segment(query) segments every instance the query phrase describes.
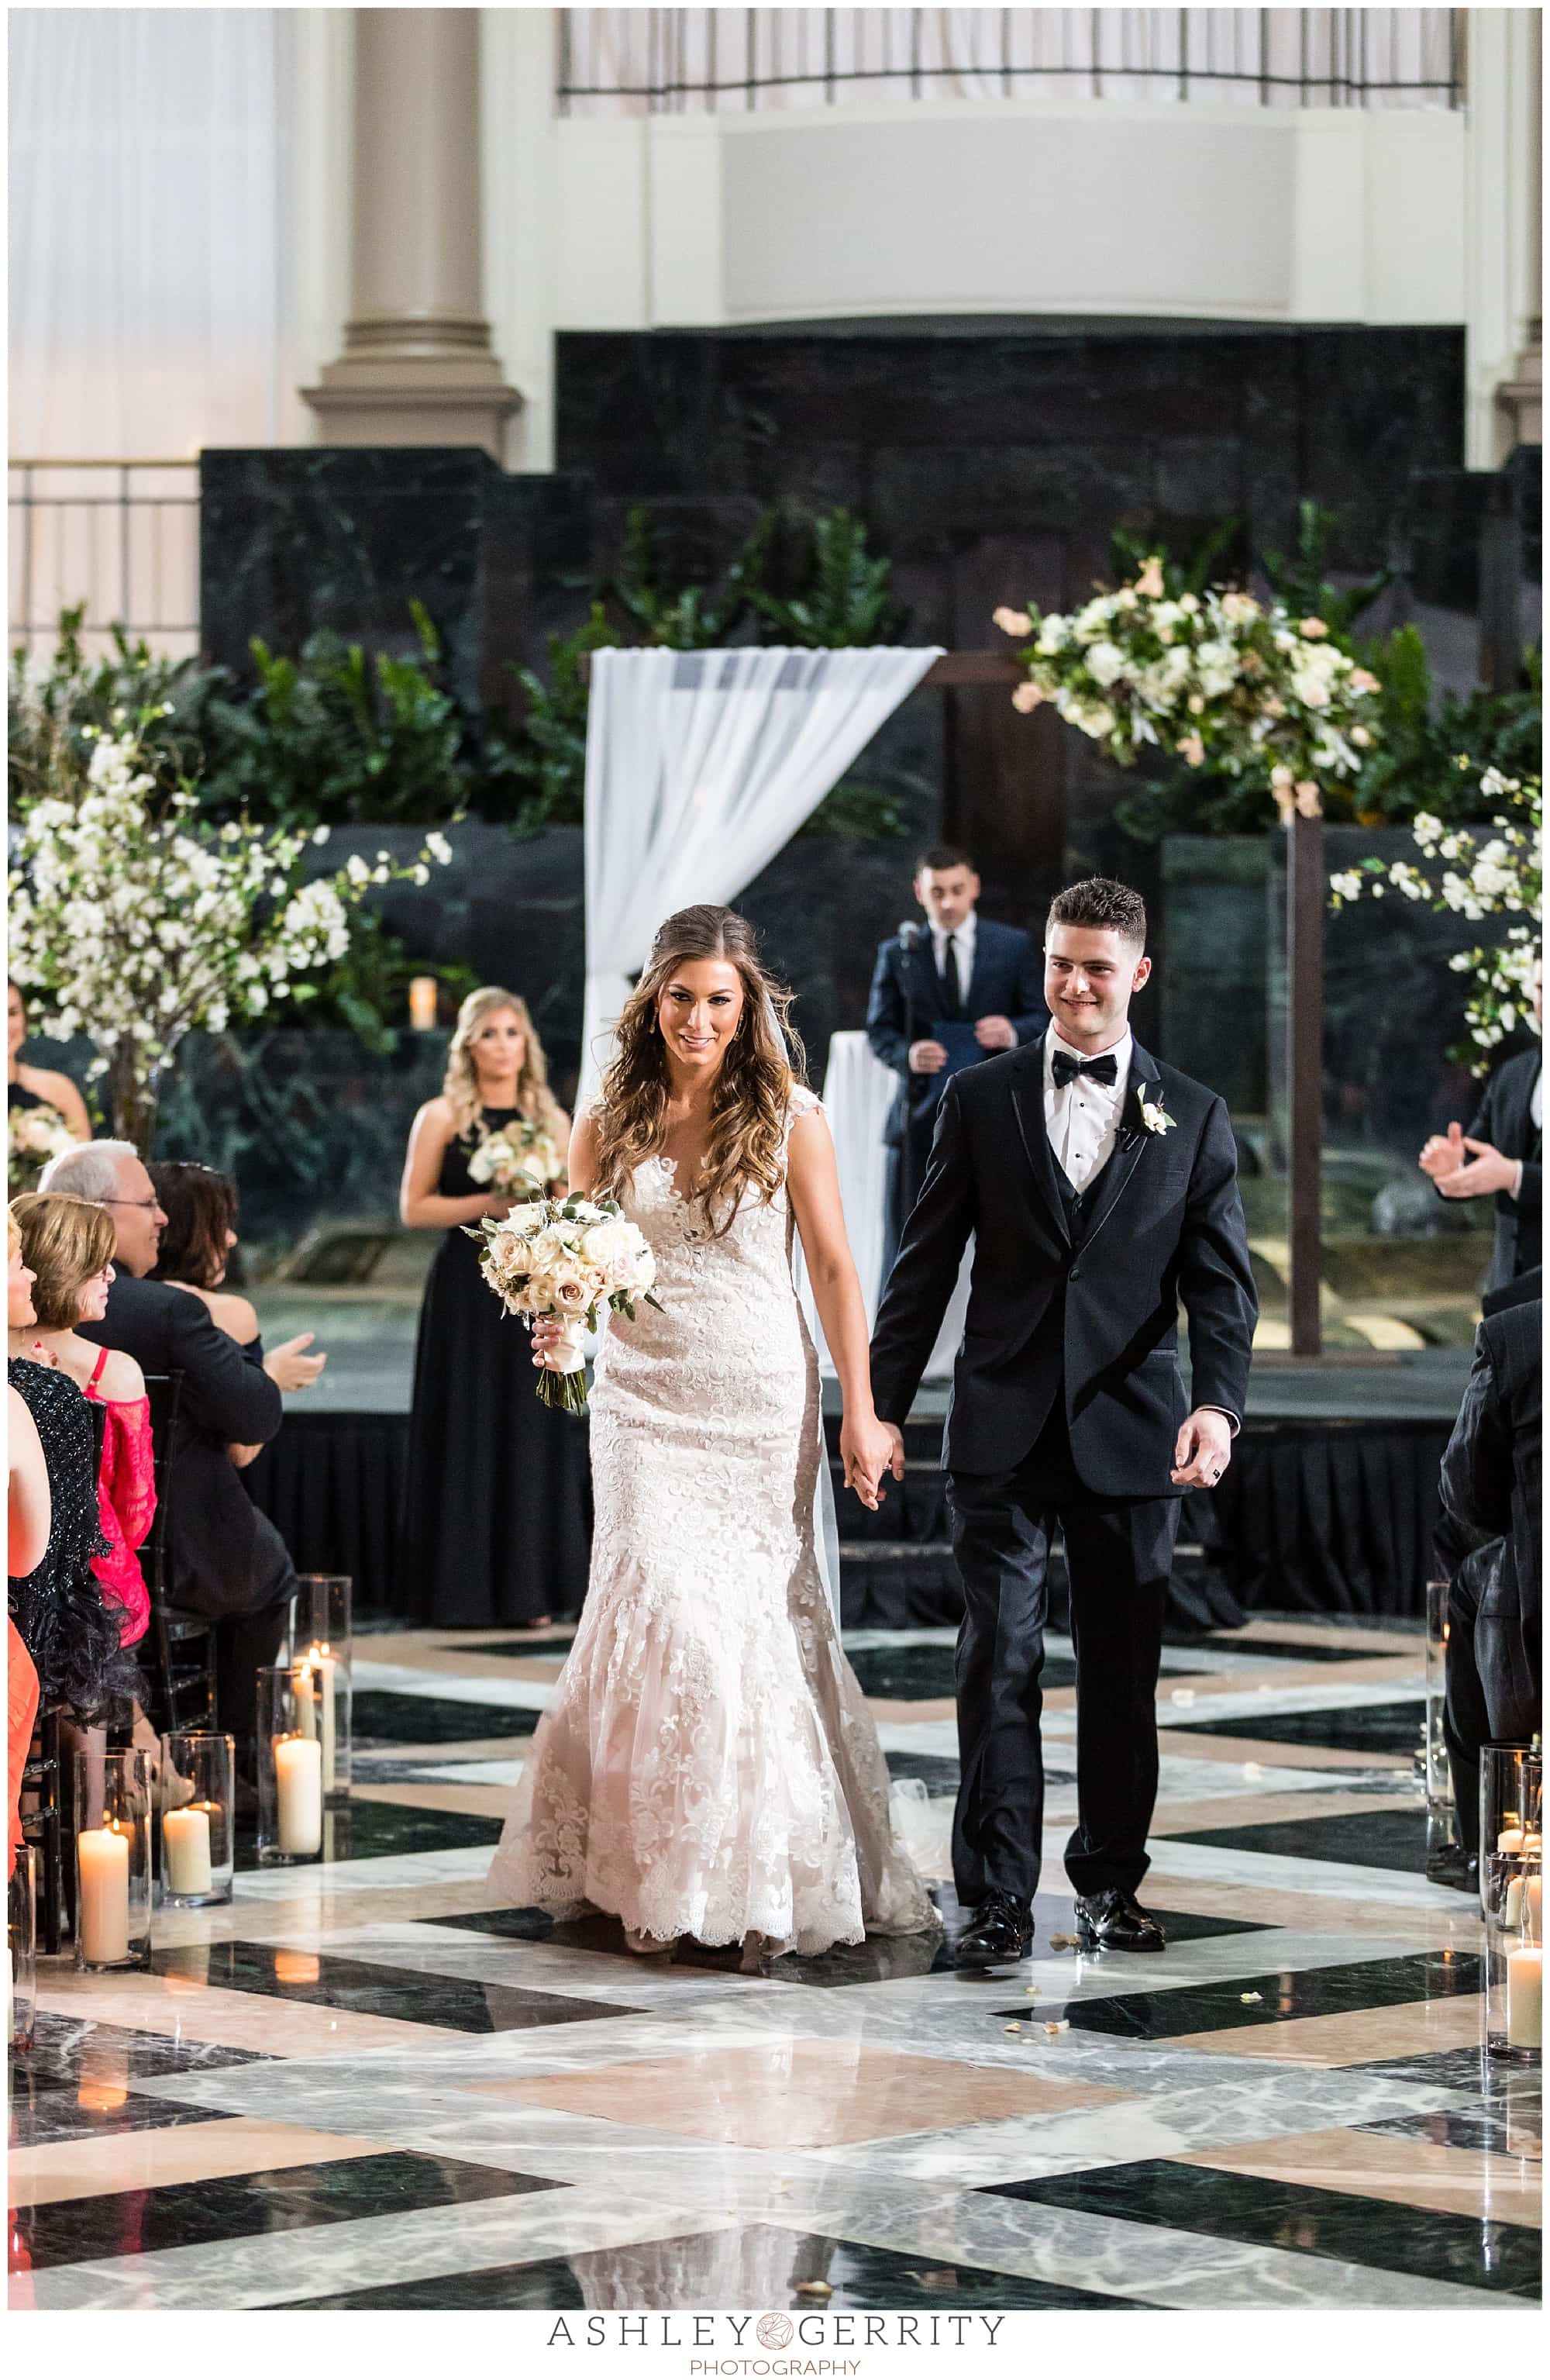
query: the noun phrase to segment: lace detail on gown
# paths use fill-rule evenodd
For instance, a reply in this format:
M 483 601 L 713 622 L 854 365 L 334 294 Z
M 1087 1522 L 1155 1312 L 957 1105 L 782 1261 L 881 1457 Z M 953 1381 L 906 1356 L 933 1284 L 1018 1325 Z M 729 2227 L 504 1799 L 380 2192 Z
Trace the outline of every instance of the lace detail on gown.
M 768 1203 L 747 1193 L 727 1233 L 717 1237 L 700 1207 L 677 1190 L 672 1162 L 657 1156 L 637 1168 L 623 1204 L 654 1246 L 662 1311 L 609 1317 L 595 1368 L 591 1431 L 596 1521 L 588 1594 L 571 1652 L 537 1732 L 491 1872 L 510 1901 L 568 1915 L 600 1907 L 640 1933 L 722 1945 L 756 1933 L 809 1955 L 873 1932 L 908 1934 L 937 1923 L 926 1888 L 890 1832 L 887 1770 L 871 1717 L 837 1637 L 814 1547 L 813 1509 L 822 1440 L 817 1360 L 792 1284 L 792 1220 L 784 1187 Z M 820 1103 L 800 1087 L 793 1091 L 786 1131 Z

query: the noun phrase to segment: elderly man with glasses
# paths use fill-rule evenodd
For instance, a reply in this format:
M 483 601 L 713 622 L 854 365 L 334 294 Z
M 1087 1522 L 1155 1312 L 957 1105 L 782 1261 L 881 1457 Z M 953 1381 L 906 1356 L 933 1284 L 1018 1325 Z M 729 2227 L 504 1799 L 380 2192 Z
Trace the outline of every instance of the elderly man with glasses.
M 183 1388 L 176 1434 L 169 1454 L 168 1587 L 172 1608 L 216 1621 L 220 1723 L 250 1754 L 256 1721 L 256 1670 L 276 1658 L 297 1580 L 293 1561 L 272 1522 L 252 1504 L 239 1478 L 234 1449 L 245 1459 L 276 1434 L 284 1413 L 279 1388 L 213 1321 L 203 1301 L 173 1285 L 150 1280 L 166 1218 L 141 1159 L 128 1143 L 99 1139 L 66 1152 L 45 1167 L 40 1187 L 84 1198 L 107 1209 L 115 1224 L 115 1276 L 102 1321 L 80 1325 L 81 1336 L 132 1355 L 148 1375 L 181 1373 Z

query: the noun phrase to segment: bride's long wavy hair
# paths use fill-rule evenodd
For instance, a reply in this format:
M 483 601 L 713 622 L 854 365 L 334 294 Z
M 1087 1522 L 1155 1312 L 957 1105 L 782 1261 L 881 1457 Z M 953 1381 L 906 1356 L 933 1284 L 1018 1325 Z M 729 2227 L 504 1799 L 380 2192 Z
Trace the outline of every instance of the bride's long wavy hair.
M 499 1011 L 509 1010 L 515 1014 L 525 1037 L 524 1061 L 518 1075 L 516 1105 L 523 1116 L 556 1130 L 559 1110 L 548 1085 L 546 1055 L 525 1000 L 499 986 L 486 986 L 468 994 L 461 1005 L 448 1052 L 442 1091 L 452 1109 L 459 1136 L 469 1135 L 478 1122 L 481 1100 L 472 1046 L 487 1018 Z
M 792 1087 L 804 1075 L 805 1052 L 790 1018 L 793 994 L 765 970 L 753 929 L 745 919 L 731 908 L 702 904 L 674 914 L 659 929 L 648 964 L 618 1021 L 614 1059 L 603 1076 L 599 1119 L 598 1194 L 618 1198 L 634 1169 L 660 1148 L 670 1086 L 667 1055 L 656 1017 L 661 994 L 683 964 L 720 959 L 737 968 L 745 1002 L 713 1088 L 708 1141 L 696 1196 L 718 1237 L 729 1230 L 744 1194 L 752 1185 L 766 1203 L 781 1189 L 786 1118 Z

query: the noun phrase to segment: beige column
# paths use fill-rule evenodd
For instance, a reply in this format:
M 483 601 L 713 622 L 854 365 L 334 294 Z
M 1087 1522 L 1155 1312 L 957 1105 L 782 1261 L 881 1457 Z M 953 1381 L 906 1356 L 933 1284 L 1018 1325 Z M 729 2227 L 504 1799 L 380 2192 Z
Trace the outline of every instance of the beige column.
M 1538 439 L 1540 408 L 1541 142 L 1541 21 L 1537 7 L 1471 8 L 1461 13 L 1467 32 L 1466 144 L 1468 165 L 1466 224 L 1466 462 L 1471 469 L 1496 469 L 1515 443 Z
M 482 312 L 479 130 L 479 12 L 474 8 L 361 8 L 355 11 L 352 309 L 342 358 L 323 369 L 321 385 L 305 391 L 327 443 L 345 444 L 477 444 L 501 459 L 505 420 L 522 400 L 503 379 Z

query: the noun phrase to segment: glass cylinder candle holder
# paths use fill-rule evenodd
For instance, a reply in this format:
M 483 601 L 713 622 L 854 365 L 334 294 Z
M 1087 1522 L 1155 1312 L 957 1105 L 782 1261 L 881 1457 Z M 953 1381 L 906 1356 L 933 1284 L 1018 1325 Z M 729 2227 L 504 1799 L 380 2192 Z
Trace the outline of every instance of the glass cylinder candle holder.
M 1543 2057 L 1543 1945 L 1531 1937 L 1526 1903 L 1519 1895 L 1510 1894 L 1501 1912 L 1486 1919 L 1486 1961 L 1485 2020 L 1486 2046 L 1491 2058 L 1516 2065 L 1538 2068 Z M 1508 1922 L 1508 1909 L 1517 1911 L 1517 1922 Z
M 37 1854 L 33 1845 L 25 1841 L 18 1846 L 7 1890 L 7 2001 L 8 2038 L 11 2047 L 21 2054 L 30 2051 L 33 2044 L 37 2005 L 36 1923 Z
M 1530 1876 L 1543 1877 L 1543 1756 L 1537 1744 L 1489 1742 L 1482 1747 L 1480 1758 L 1480 1889 L 1482 1912 L 1487 1925 L 1513 1926 L 1521 1922 L 1512 1902 L 1524 1903 Z
M 149 1755 L 139 1750 L 106 1750 L 90 1741 L 74 1754 L 75 1961 L 78 1971 L 140 1970 L 150 1965 L 153 1865 L 151 1779 Z
M 161 1841 L 158 1867 L 163 1905 L 173 1908 L 202 1907 L 231 1902 L 234 1891 L 236 1746 L 232 1735 L 204 1730 L 183 1730 L 163 1737 L 162 1776 L 158 1799 Z
M 1449 1584 L 1445 1578 L 1426 1582 L 1427 1623 L 1425 1662 L 1425 1787 L 1428 1808 L 1430 1812 L 1453 1811 L 1453 1790 L 1444 1727 Z
M 258 1672 L 257 1753 L 258 1780 L 257 1854 L 260 1865 L 286 1865 L 318 1862 L 322 1854 L 323 1812 L 322 1672 L 300 1663 L 260 1669 Z
M 325 1800 L 334 1803 L 347 1796 L 351 1779 L 352 1723 L 352 1688 L 351 1577 L 338 1574 L 303 1574 L 293 1605 L 291 1641 L 287 1649 L 293 1665 L 314 1669 L 320 1679 L 318 1704 Z

